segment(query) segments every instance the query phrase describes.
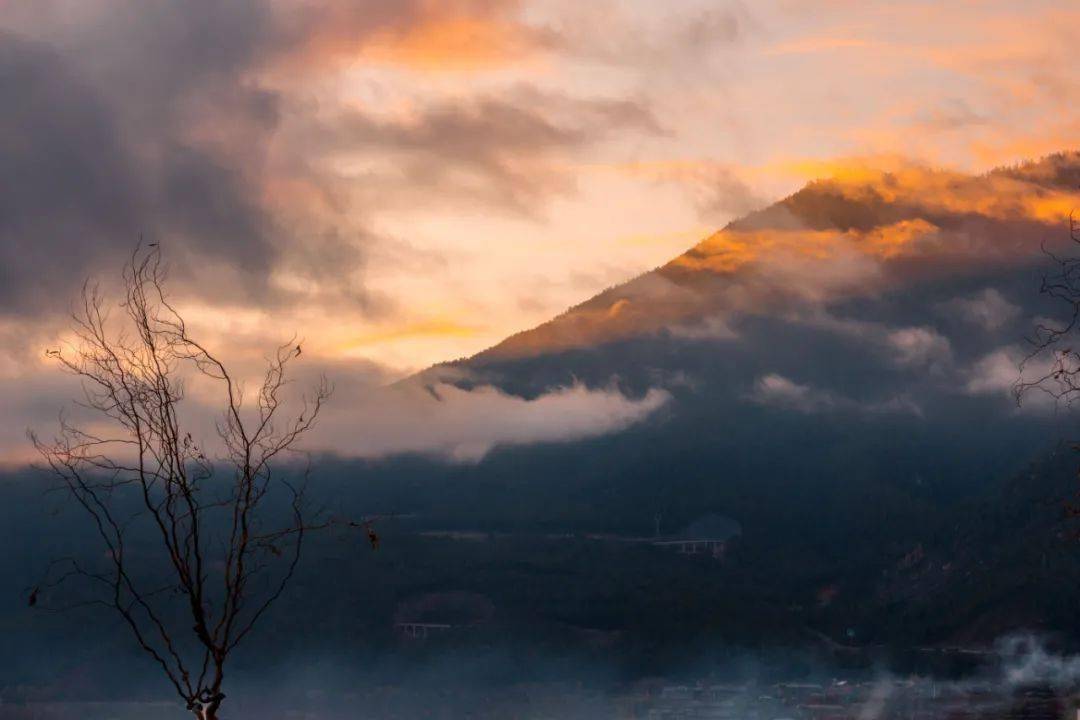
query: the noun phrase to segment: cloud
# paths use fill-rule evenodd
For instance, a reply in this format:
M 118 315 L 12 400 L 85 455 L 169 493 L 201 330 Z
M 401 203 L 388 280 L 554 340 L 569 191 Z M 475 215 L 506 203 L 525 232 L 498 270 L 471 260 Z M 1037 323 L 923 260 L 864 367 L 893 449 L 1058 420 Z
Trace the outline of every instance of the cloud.
M 921 416 L 922 411 L 918 404 L 906 396 L 901 395 L 875 402 L 861 402 L 851 398 L 805 384 L 801 384 L 779 374 L 767 374 L 757 379 L 752 390 L 747 396 L 748 400 L 757 404 L 779 408 L 806 414 L 814 414 L 838 411 L 850 411 L 877 414 L 906 414 Z
M 636 7 L 631 11 L 623 4 L 609 0 L 602 0 L 589 3 L 568 3 L 545 26 L 550 33 L 548 44 L 553 51 L 570 57 L 616 67 L 631 67 L 646 73 L 665 67 L 691 68 L 699 74 L 704 73 L 715 51 L 735 45 L 756 29 L 756 22 L 742 2 L 720 2 L 682 12 L 670 7 L 656 8 L 660 12 L 650 12 L 651 8 Z M 597 27 L 603 27 L 603 32 L 595 32 Z
M 880 297 L 922 282 L 935 282 L 958 273 L 995 272 L 1043 261 L 1041 243 L 1080 195 L 1063 182 L 1080 160 L 1075 154 L 980 176 L 928 169 L 903 160 L 883 161 L 884 170 L 866 162 L 846 162 L 818 168 L 833 177 L 813 183 L 784 200 L 729 224 L 655 271 L 609 290 L 530 331 L 511 337 L 491 352 L 502 357 L 529 355 L 655 333 L 703 326 L 706 318 L 723 318 L 726 324 L 739 315 L 782 316 L 859 336 L 887 356 L 895 367 L 939 373 L 952 366 L 952 343 L 931 326 L 899 327 L 835 319 L 826 308 L 851 299 Z M 985 312 L 1009 312 L 999 302 Z M 642 173 L 664 166 L 641 164 Z M 983 304 L 997 300 L 992 294 L 978 299 Z
M 889 364 L 897 368 L 914 371 L 926 371 L 939 374 L 951 369 L 953 365 L 952 344 L 948 338 L 930 326 L 892 326 L 885 323 L 837 316 L 820 308 L 808 313 L 804 311 L 792 314 L 793 321 L 847 337 L 856 340 L 877 354 L 882 355 Z
M 8 139 L 0 152 L 0 246 L 0 312 L 25 311 L 56 302 L 55 294 L 67 291 L 76 275 L 122 241 L 130 246 L 137 237 L 140 221 L 138 184 L 109 109 L 96 94 L 73 75 L 62 59 L 45 47 L 0 30 L 0 94 L 6 99 L 0 106 L 0 135 Z
M 388 386 L 394 375 L 390 369 L 367 361 L 308 361 L 306 354 L 292 369 L 291 380 L 281 396 L 283 417 L 299 410 L 303 394 L 325 375 L 333 384 L 333 392 L 313 430 L 303 438 L 302 449 L 332 453 L 347 457 L 375 458 L 414 452 L 458 462 L 477 462 L 496 447 L 575 441 L 617 432 L 648 419 L 672 400 L 669 391 L 657 387 L 632 398 L 614 387 L 591 389 L 581 384 L 555 388 L 528 400 L 486 384 L 467 388 L 454 383 L 469 379 L 468 374 L 446 366 Z M 23 463 L 35 457 L 24 433 L 28 426 L 45 438 L 51 437 L 60 413 L 104 437 L 116 437 L 120 429 L 71 401 L 82 396 L 78 379 L 54 369 L 48 373 L 39 372 L 0 377 L 0 389 L 7 401 L 0 410 L 0 455 L 0 463 Z M 185 397 L 177 412 L 183 425 L 211 455 L 221 450 L 214 428 L 224 408 L 225 389 L 221 382 L 194 374 L 189 366 L 178 369 L 184 379 Z M 232 358 L 228 364 L 234 378 L 248 388 L 257 387 L 266 363 L 253 358 Z
M 569 60 L 650 71 L 660 64 L 703 62 L 716 48 L 739 42 L 755 24 L 742 3 L 732 2 L 685 12 L 628 11 L 622 4 L 605 0 L 585 4 L 556 2 L 538 5 L 520 0 L 316 0 L 301 4 L 284 4 L 276 16 L 277 31 L 288 62 L 325 69 L 329 65 L 363 62 L 426 75 L 453 73 L 497 73 L 516 66 Z M 603 26 L 603 34 L 593 31 Z
M 859 38 L 826 36 L 824 37 L 804 37 L 797 40 L 780 43 L 766 49 L 765 54 L 770 55 L 808 55 L 856 49 L 860 50 L 874 46 L 871 42 Z
M 537 59 L 563 46 L 553 29 L 529 20 L 528 4 L 519 0 L 312 0 L 302 3 L 280 3 L 275 6 L 273 27 L 277 60 L 299 74 L 321 73 L 360 62 L 369 67 L 384 67 L 423 75 L 496 72 Z
M 971 296 L 953 299 L 944 303 L 940 307 L 942 311 L 991 332 L 1009 324 L 1018 319 L 1021 313 L 1021 308 L 1011 303 L 995 288 L 987 288 Z
M 995 350 L 985 355 L 975 362 L 970 370 L 964 388 L 968 394 L 984 394 L 1011 393 L 1014 387 L 1021 377 L 1020 364 L 1024 358 L 1014 346 Z
M 1067 217 L 1078 196 L 1074 188 L 1068 189 L 1040 184 L 1034 172 L 1026 176 L 1001 170 L 979 176 L 941 169 L 934 169 L 909 161 L 896 159 L 891 164 L 879 158 L 872 164 L 866 161 L 851 161 L 833 164 L 830 179 L 823 182 L 819 188 L 856 202 L 884 201 L 891 204 L 898 210 L 917 217 L 952 216 L 949 223 L 935 222 L 938 227 L 953 227 L 968 214 L 995 221 L 1026 221 L 1056 225 Z M 1072 162 L 1076 163 L 1077 155 L 1072 153 Z
M 718 166 L 714 166 L 707 169 L 703 168 L 701 173 L 689 179 L 690 189 L 696 205 L 703 218 L 714 221 L 719 218 L 728 218 L 742 215 L 765 206 L 768 202 L 763 196 L 753 189 L 731 169 Z
M 637 233 L 655 236 L 725 219 L 789 191 L 802 176 L 769 174 L 785 158 L 859 152 L 879 108 L 906 151 L 927 156 L 911 132 L 911 118 L 972 131 L 982 143 L 1014 142 L 1009 158 L 1032 150 L 1023 141 L 1073 143 L 1066 38 L 1028 30 L 1015 37 L 1019 11 L 945 11 L 965 32 L 958 52 L 935 41 L 904 47 L 903 34 L 925 21 L 900 8 L 896 26 L 873 7 L 829 29 L 818 14 L 793 22 L 786 12 L 735 2 L 690 3 L 676 9 L 647 4 L 511 0 L 143 0 L 12 0 L 2 12 L 0 135 L 16 139 L 0 148 L 0 319 L 52 321 L 85 275 L 116 270 L 140 233 L 167 248 L 176 297 L 222 328 L 257 309 L 267 333 L 295 326 L 309 333 L 311 353 L 377 356 L 404 369 L 475 351 L 542 315 L 532 291 L 541 275 L 551 284 L 540 308 L 566 307 L 613 279 L 665 261 L 675 245 L 631 252 L 611 239 Z M 668 328 L 721 335 L 740 313 L 768 314 L 891 292 L 902 284 L 987 265 L 1022 262 L 1077 201 L 1074 156 L 980 177 L 898 162 L 876 170 L 855 162 L 836 163 L 834 176 L 711 239 L 660 272 L 671 291 L 646 297 L 621 288 L 564 316 L 532 349 L 575 347 Z M 956 84 L 956 69 L 974 79 L 1008 82 L 1008 112 L 997 97 Z M 368 341 L 397 326 L 434 332 L 389 343 L 339 343 L 344 335 Z M 767 56 L 763 43 L 801 52 L 834 49 L 838 43 L 798 43 L 808 37 L 840 38 L 843 51 Z M 966 141 L 932 159 L 970 161 Z M 648 169 L 635 176 L 605 170 L 633 165 Z M 847 61 L 882 52 L 881 64 Z M 225 344 L 247 345 L 247 339 L 226 335 Z M 897 102 L 918 97 L 926 108 Z
M 544 50 L 551 42 L 550 33 L 523 21 L 521 1 L 443 0 L 439 2 L 405 0 L 393 15 L 394 3 L 380 3 L 386 21 L 372 24 L 370 3 L 331 2 L 315 20 L 318 30 L 307 43 L 311 49 L 349 59 L 362 58 L 370 62 L 390 64 L 425 72 L 470 71 L 505 67 L 522 61 Z
M 627 174 L 649 178 L 657 182 L 672 183 L 682 188 L 694 204 L 702 219 L 711 223 L 726 222 L 732 218 L 760 209 L 768 204 L 768 200 L 743 179 L 736 168 L 719 162 L 699 160 L 695 161 L 642 162 L 629 164 L 623 169 Z
M 591 390 L 580 384 L 555 389 L 533 399 L 525 399 L 486 385 L 467 390 L 443 381 L 424 388 L 413 381 L 350 399 L 342 407 L 326 418 L 313 442 L 346 456 L 375 457 L 404 453 L 423 453 L 461 462 L 476 462 L 497 446 L 573 441 L 617 432 L 646 419 L 670 401 L 669 393 L 653 388 L 640 398 L 628 398 L 616 389 Z
M 497 95 L 439 101 L 421 105 L 402 115 L 390 116 L 357 110 L 345 111 L 325 122 L 308 127 L 300 140 L 308 149 L 345 163 L 377 154 L 385 160 L 367 165 L 367 173 L 385 187 L 391 187 L 409 204 L 426 206 L 463 199 L 489 207 L 501 207 L 518 214 L 535 215 L 550 196 L 570 194 L 574 187 L 574 177 L 560 159 L 570 152 L 584 149 L 620 131 L 629 130 L 660 135 L 663 131 L 648 105 L 638 100 L 619 98 L 581 98 L 519 84 Z
M 0 378 L 0 393 L 5 399 L 0 411 L 0 466 L 25 464 L 40 459 L 26 436 L 27 429 L 38 430 L 43 438 L 51 438 L 63 409 L 66 417 L 87 423 L 95 419 L 71 404 L 73 399 L 82 397 L 82 390 L 79 383 L 69 376 L 61 374 L 26 373 Z
M 916 117 L 916 123 L 920 128 L 932 130 L 955 130 L 967 128 L 973 125 L 981 125 L 988 122 L 988 118 L 974 111 L 968 103 L 962 98 L 946 98 L 937 106 L 926 109 Z
M 927 368 L 931 370 L 940 370 L 950 363 L 952 358 L 951 344 L 948 339 L 931 328 L 925 327 L 909 327 L 889 332 L 886 339 L 888 347 L 894 352 L 893 360 L 898 366 L 906 368 Z
M 1004 637 L 997 641 L 996 650 L 1002 659 L 1002 674 L 1005 681 L 1013 687 L 1029 687 L 1036 683 L 1047 684 L 1057 687 L 1067 687 L 1075 684 L 1080 677 L 1080 657 L 1073 655 L 1062 655 L 1053 653 L 1047 649 L 1044 641 L 1032 634 L 1018 634 Z
M 696 323 L 675 325 L 670 328 L 670 332 L 673 337 L 694 340 L 733 340 L 739 337 L 738 332 L 732 328 L 727 318 L 720 316 L 708 316 Z
M 837 407 L 838 399 L 831 393 L 798 383 L 778 374 L 771 374 L 760 377 L 755 383 L 754 388 L 749 397 L 754 402 L 764 405 L 777 406 L 808 414 L 830 410 Z
M 1045 354 L 1029 358 L 1029 352 L 1018 346 L 1012 345 L 998 348 L 982 356 L 967 369 L 962 388 L 965 393 L 971 395 L 997 395 L 1008 399 L 1012 402 L 1017 402 L 1016 392 L 1019 384 L 1037 382 L 1051 374 L 1053 367 L 1053 359 Z M 1019 404 L 1022 409 L 1047 410 L 1056 406 L 1054 393 L 1062 389 L 1053 385 L 1051 380 L 1043 384 L 1026 389 L 1019 398 Z
M 525 33 L 522 3 L 483 0 L 275 3 L 258 0 L 125 3 L 121 0 L 43 0 L 9 3 L 0 22 L 0 132 L 19 141 L 0 147 L 0 288 L 0 314 L 43 316 L 61 311 L 85 276 L 117 269 L 141 236 L 168 249 L 175 293 L 222 304 L 291 308 L 301 304 L 377 315 L 394 310 L 390 299 L 370 288 L 368 261 L 375 247 L 395 244 L 379 222 L 386 212 L 471 205 L 536 217 L 548 199 L 573 193 L 576 179 L 566 159 L 623 132 L 664 134 L 648 103 L 640 98 L 575 96 L 519 82 L 475 92 L 408 94 L 409 112 L 399 113 L 407 92 L 385 102 L 357 103 L 346 93 L 311 92 L 327 62 L 379 54 L 393 63 L 441 62 L 502 33 Z
M 250 78 L 272 37 L 268 4 L 252 2 L 215 3 L 198 0 L 180 5 L 153 0 L 121 9 L 110 1 L 71 7 L 64 3 L 14 4 L 0 43 L 0 131 L 20 141 L 0 148 L 0 181 L 7 190 L 0 213 L 0 250 L 4 271 L 3 312 L 44 313 L 63 307 L 84 276 L 119 265 L 141 236 L 170 248 L 176 279 L 205 296 L 282 303 L 294 294 L 271 283 L 276 269 L 288 258 L 293 274 L 304 275 L 311 269 L 287 245 L 286 228 L 262 195 L 270 175 L 271 139 L 281 120 L 281 96 Z M 341 246 L 334 251 L 338 270 L 346 273 L 358 267 L 359 255 Z M 78 22 L 58 23 L 53 14 L 73 13 Z M 309 232 L 319 233 L 320 219 L 309 217 Z

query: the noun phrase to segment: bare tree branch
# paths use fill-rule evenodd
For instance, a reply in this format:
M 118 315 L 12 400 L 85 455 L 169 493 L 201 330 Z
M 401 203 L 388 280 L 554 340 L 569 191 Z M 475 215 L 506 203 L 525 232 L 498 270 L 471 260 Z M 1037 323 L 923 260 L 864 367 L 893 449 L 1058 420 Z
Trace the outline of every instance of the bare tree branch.
M 42 603 L 43 610 L 104 604 L 119 614 L 144 652 L 158 665 L 190 711 L 201 720 L 214 720 L 225 696 L 223 689 L 227 659 L 284 592 L 298 565 L 306 533 L 336 525 L 365 529 L 375 538 L 372 521 L 344 521 L 309 513 L 305 505 L 306 471 L 301 485 L 292 483 L 278 471 L 280 462 L 315 424 L 333 388 L 323 377 L 291 412 L 285 400 L 292 365 L 302 352 L 296 340 L 280 345 L 270 357 L 252 407 L 246 409 L 244 390 L 222 361 L 189 334 L 188 326 L 163 291 L 167 273 L 158 247 L 136 248 L 123 272 L 124 292 L 119 321 L 114 320 L 97 285 L 86 283 L 73 318 L 74 342 L 45 353 L 82 382 L 83 397 L 78 406 L 97 415 L 111 430 L 77 426 L 61 415 L 57 436 L 49 443 L 30 433 L 35 446 L 68 493 L 88 515 L 105 549 L 105 569 L 89 568 L 72 557 L 53 562 L 30 596 L 30 604 L 70 580 L 83 579 L 99 594 L 61 606 Z M 216 462 L 186 428 L 180 414 L 188 376 L 206 378 L 220 386 L 224 409 L 216 428 L 222 450 Z M 165 578 L 146 578 L 142 560 L 134 558 L 128 538 L 137 520 L 146 523 L 167 561 L 151 569 Z M 275 491 L 289 499 L 289 515 L 275 526 L 265 500 Z M 179 614 L 169 600 L 179 599 L 183 609 Z
M 1071 341 L 1080 330 L 1080 255 L 1059 255 L 1047 249 L 1044 244 L 1043 250 L 1054 266 L 1054 270 L 1043 276 L 1040 291 L 1064 307 L 1063 320 L 1056 323 L 1049 321 L 1040 322 L 1035 329 L 1034 336 L 1028 339 L 1031 348 L 1021 365 L 1021 371 L 1045 365 L 1045 369 L 1039 369 L 1034 377 L 1018 380 L 1013 389 L 1018 404 L 1024 395 L 1034 390 L 1047 393 L 1057 401 L 1071 404 L 1080 394 L 1080 352 L 1073 347 L 1076 339 Z M 1074 244 L 1080 246 L 1080 226 L 1073 213 L 1069 215 L 1069 237 Z

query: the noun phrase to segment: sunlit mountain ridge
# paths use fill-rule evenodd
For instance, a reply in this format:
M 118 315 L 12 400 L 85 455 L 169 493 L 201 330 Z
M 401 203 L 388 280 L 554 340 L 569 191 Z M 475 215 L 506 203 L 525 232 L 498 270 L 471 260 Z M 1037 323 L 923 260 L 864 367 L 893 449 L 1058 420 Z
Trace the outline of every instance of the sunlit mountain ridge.
M 858 163 L 833 167 L 834 176 L 813 182 L 778 203 L 734 221 L 661 267 L 605 291 L 544 324 L 512 336 L 476 357 L 480 360 L 508 359 L 595 345 L 667 330 L 685 336 L 731 334 L 730 323 L 735 317 L 758 314 L 799 314 L 845 299 L 874 296 L 913 283 L 952 275 L 963 276 L 1041 262 L 1044 243 L 1052 247 L 1066 241 L 1069 212 L 1080 204 L 1080 152 L 1070 151 L 976 176 L 896 161 L 884 170 Z

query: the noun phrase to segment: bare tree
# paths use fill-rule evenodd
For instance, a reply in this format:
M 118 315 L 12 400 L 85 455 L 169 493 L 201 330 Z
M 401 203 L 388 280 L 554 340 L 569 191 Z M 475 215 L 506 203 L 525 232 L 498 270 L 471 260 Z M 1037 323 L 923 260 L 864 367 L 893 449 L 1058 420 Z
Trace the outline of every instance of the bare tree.
M 1049 394 L 1055 401 L 1069 405 L 1080 396 L 1080 304 L 1080 255 L 1058 254 L 1044 247 L 1043 251 L 1051 261 L 1054 269 L 1043 276 L 1040 292 L 1056 301 L 1064 310 L 1062 319 L 1055 323 L 1039 322 L 1032 337 L 1028 339 L 1032 348 L 1021 364 L 1021 376 L 1012 388 L 1018 404 L 1031 390 Z M 1080 246 L 1080 224 L 1071 213 L 1069 219 L 1069 237 L 1074 245 Z
M 1031 349 L 1020 365 L 1020 377 L 1012 388 L 1018 406 L 1025 396 L 1035 391 L 1046 394 L 1056 403 L 1067 407 L 1080 397 L 1080 351 L 1075 343 L 1080 343 L 1080 254 L 1059 254 L 1047 249 L 1044 244 L 1043 251 L 1052 262 L 1054 269 L 1043 276 L 1040 292 L 1054 300 L 1063 311 L 1061 320 L 1057 322 L 1039 322 L 1029 342 Z M 1080 226 L 1073 213 L 1069 215 L 1069 238 L 1074 246 L 1080 246 Z M 1073 500 L 1064 502 L 1065 513 L 1072 517 L 1080 517 L 1080 489 Z M 1080 441 L 1070 443 L 1073 450 L 1080 450 Z
M 80 403 L 98 421 L 81 427 L 61 417 L 59 434 L 49 443 L 30 433 L 36 447 L 69 494 L 90 517 L 105 549 L 102 567 L 90 567 L 85 558 L 55 560 L 42 584 L 31 592 L 30 604 L 63 582 L 81 578 L 97 591 L 75 604 L 103 604 L 118 613 L 143 651 L 156 663 L 192 713 L 202 720 L 218 718 L 228 660 L 283 592 L 296 570 L 306 532 L 336 524 L 365 528 L 374 537 L 370 522 L 343 521 L 307 512 L 304 494 L 306 471 L 297 482 L 282 460 L 313 426 L 332 390 L 324 377 L 289 413 L 285 399 L 292 363 L 302 354 L 298 343 L 280 345 L 269 359 L 257 395 L 246 405 L 243 386 L 214 354 L 189 334 L 189 329 L 164 292 L 165 269 L 157 246 L 136 250 L 124 271 L 124 298 L 118 324 L 112 321 L 101 293 L 93 284 L 84 285 L 81 305 L 73 315 L 76 339 L 65 348 L 46 351 L 65 370 L 81 379 L 86 396 Z M 181 413 L 187 379 L 207 381 L 220 390 L 224 409 L 216 425 L 217 451 L 202 448 Z M 159 554 L 157 563 L 148 561 L 147 536 Z M 280 495 L 288 500 L 275 506 L 267 498 Z

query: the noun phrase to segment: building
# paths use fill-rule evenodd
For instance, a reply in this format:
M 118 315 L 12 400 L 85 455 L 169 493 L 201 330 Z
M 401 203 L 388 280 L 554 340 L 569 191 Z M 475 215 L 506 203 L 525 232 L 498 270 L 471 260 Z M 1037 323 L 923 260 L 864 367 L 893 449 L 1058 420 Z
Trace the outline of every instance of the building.
M 427 640 L 431 635 L 447 631 L 453 627 L 451 624 L 438 623 L 404 622 L 395 624 L 395 629 L 403 638 L 420 641 Z
M 708 514 L 693 522 L 677 535 L 656 539 L 651 542 L 652 546 L 686 555 L 707 555 L 719 560 L 724 559 L 728 553 L 730 546 L 741 534 L 741 525 L 731 518 L 716 514 Z

